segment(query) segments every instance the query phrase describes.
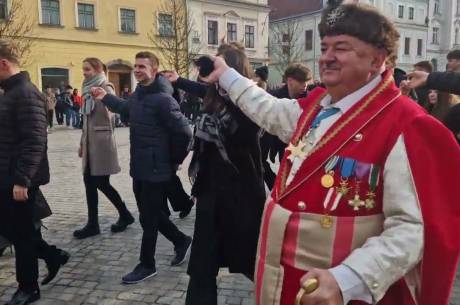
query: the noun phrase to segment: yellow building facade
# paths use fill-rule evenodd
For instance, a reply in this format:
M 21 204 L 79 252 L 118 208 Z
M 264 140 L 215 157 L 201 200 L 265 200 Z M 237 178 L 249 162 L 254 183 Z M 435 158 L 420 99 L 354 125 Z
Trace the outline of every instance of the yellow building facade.
M 32 81 L 40 88 L 48 86 L 58 88 L 68 84 L 75 88 L 80 88 L 83 80 L 81 68 L 83 59 L 87 57 L 98 57 L 105 63 L 108 69 L 109 80 L 115 85 L 118 94 L 124 88 L 134 89 L 135 82 L 132 72 L 135 54 L 141 51 L 150 50 L 161 58 L 161 52 L 153 48 L 148 35 L 154 31 L 154 16 L 157 12 L 161 0 L 19 0 L 23 1 L 26 14 L 34 19 L 35 25 L 33 35 L 35 40 L 28 64 L 22 68 L 30 73 Z

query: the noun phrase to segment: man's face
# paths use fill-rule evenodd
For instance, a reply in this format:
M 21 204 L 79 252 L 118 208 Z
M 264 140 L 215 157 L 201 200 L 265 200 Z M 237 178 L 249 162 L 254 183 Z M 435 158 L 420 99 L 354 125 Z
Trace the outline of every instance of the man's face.
M 135 60 L 134 73 L 135 77 L 137 81 L 141 83 L 146 82 L 147 82 L 155 77 L 158 71 L 158 67 L 153 65 L 153 64 L 149 59 L 145 58 L 138 58 Z
M 321 46 L 321 55 L 319 61 L 319 65 L 321 80 L 328 88 L 339 86 L 350 88 L 351 93 L 364 85 L 368 82 L 371 75 L 380 72 L 385 61 L 385 54 L 371 45 L 364 42 L 354 37 L 347 35 L 338 35 L 336 36 L 327 36 L 322 39 Z
M 449 59 L 447 65 L 447 70 L 451 72 L 460 72 L 460 59 Z
M 306 90 L 308 85 L 307 81 L 299 81 L 293 78 L 289 77 L 288 76 L 286 80 L 290 97 L 291 98 L 295 99 L 300 97 Z

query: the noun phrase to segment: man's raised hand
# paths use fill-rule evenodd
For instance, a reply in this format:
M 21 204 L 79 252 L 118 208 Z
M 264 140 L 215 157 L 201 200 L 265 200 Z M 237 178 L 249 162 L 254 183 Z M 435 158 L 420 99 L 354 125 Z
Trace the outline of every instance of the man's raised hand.
M 92 96 L 95 100 L 100 101 L 107 95 L 107 93 L 103 88 L 99 87 L 94 87 L 90 89 L 90 92 Z

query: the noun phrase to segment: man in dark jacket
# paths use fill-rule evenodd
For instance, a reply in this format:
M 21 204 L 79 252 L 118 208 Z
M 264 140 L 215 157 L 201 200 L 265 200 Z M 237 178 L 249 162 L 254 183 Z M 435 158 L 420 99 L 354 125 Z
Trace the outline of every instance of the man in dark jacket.
M 59 260 L 61 252 L 54 247 L 49 246 L 41 237 L 40 231 L 36 226 L 37 217 L 36 202 L 40 194 L 39 186 L 49 183 L 49 171 L 47 155 L 47 120 L 46 101 L 39 91 L 30 81 L 27 74 L 19 72 L 19 60 L 12 45 L 0 39 L 0 86 L 4 91 L 4 95 L 0 99 L 0 234 L 14 245 L 16 257 L 16 275 L 19 286 L 8 305 L 19 305 L 28 304 L 40 298 L 40 293 L 38 285 L 38 264 L 37 257 L 44 258 L 50 271 L 50 275 L 55 276 L 61 264 Z
M 111 110 L 129 119 L 130 127 L 131 158 L 130 173 L 133 179 L 133 189 L 136 199 L 140 215 L 140 222 L 143 229 L 143 234 L 140 257 L 140 262 L 133 271 L 122 278 L 123 282 L 127 284 L 133 284 L 156 275 L 155 252 L 158 231 L 174 244 L 176 254 L 171 263 L 173 267 L 183 263 L 192 242 L 191 238 L 179 231 L 169 218 L 165 210 L 168 184 L 178 167 L 183 161 L 187 154 L 192 132 L 185 117 L 181 114 L 179 106 L 172 96 L 173 89 L 167 80 L 158 74 L 159 60 L 155 55 L 149 52 L 141 52 L 136 55 L 134 75 L 139 83 L 135 91 L 127 101 L 106 93 L 102 88 L 93 88 L 92 93 L 96 100 L 100 100 Z
M 307 93 L 307 87 L 312 78 L 312 73 L 308 67 L 299 63 L 294 63 L 289 65 L 284 74 L 284 78 L 287 83 L 279 89 L 267 91 L 272 95 L 278 98 L 296 99 L 306 97 Z M 267 159 L 270 157 L 271 161 L 275 163 L 276 155 L 281 160 L 287 145 L 277 137 L 266 132 L 264 132 L 260 140 L 261 144 L 262 158 L 264 170 L 264 179 L 269 189 L 272 189 L 275 181 L 276 175 L 272 170 Z

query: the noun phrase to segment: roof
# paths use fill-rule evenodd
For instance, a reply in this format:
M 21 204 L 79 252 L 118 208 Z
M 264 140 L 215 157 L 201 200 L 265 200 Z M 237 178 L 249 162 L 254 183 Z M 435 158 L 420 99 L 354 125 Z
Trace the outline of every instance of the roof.
M 323 0 L 268 0 L 268 4 L 271 10 L 270 15 L 270 20 L 276 20 L 293 16 L 296 16 L 317 11 L 323 9 Z

